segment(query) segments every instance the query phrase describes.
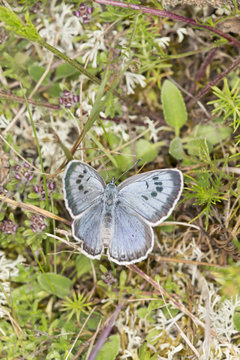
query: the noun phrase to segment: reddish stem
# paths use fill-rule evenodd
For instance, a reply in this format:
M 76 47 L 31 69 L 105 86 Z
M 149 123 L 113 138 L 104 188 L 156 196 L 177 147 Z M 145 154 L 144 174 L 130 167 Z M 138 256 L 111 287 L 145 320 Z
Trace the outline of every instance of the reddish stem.
M 164 10 L 160 10 L 156 9 L 129 3 L 127 4 L 119 1 L 113 0 L 93 0 L 97 3 L 103 4 L 106 5 L 119 6 L 117 7 L 127 8 L 135 10 L 140 11 L 143 13 L 148 13 L 152 15 L 156 15 L 162 17 L 167 17 L 172 19 L 173 20 L 182 21 L 182 22 L 190 24 L 199 28 L 207 29 L 208 30 L 224 38 L 230 43 L 231 43 L 240 48 L 240 42 L 231 36 L 217 29 L 210 26 L 197 23 L 195 20 L 175 14 L 171 12 Z
M 197 82 L 199 82 L 203 76 L 205 72 L 208 65 L 209 65 L 213 58 L 217 50 L 217 48 L 215 48 L 211 50 L 204 61 L 202 65 L 197 73 L 195 77 L 195 81 L 193 82 L 192 83 L 191 87 L 189 91 L 189 93 L 193 95 L 195 91 Z M 189 96 L 189 97 L 184 100 L 187 102 L 189 102 L 190 101 L 192 97 Z
M 201 90 L 199 91 L 197 95 L 190 100 L 188 104 L 188 107 L 192 107 L 193 103 L 194 104 L 210 90 L 212 86 L 214 86 L 230 73 L 233 70 L 240 65 L 240 57 L 238 57 L 226 70 L 222 72 L 217 76 Z

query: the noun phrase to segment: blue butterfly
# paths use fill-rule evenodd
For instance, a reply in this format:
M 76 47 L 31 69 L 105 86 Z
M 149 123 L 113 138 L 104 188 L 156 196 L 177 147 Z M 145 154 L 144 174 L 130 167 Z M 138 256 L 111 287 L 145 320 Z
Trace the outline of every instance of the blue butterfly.
M 120 185 L 116 187 L 114 177 L 107 185 L 101 175 L 90 166 L 77 160 L 72 160 L 67 164 L 63 180 L 64 195 L 66 206 L 73 219 L 72 232 L 76 241 L 82 243 L 82 252 L 90 258 L 99 260 L 106 247 L 109 260 L 121 265 L 129 265 L 145 259 L 152 250 L 154 243 L 154 236 L 152 226 L 156 226 L 163 222 L 171 214 L 181 195 L 183 187 L 183 177 L 181 171 L 174 169 L 154 170 L 133 176 L 123 181 Z

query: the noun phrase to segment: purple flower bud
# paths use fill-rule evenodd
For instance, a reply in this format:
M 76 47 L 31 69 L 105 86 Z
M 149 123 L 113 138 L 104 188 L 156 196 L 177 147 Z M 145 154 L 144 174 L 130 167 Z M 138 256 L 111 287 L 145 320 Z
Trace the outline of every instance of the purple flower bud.
M 93 7 L 87 7 L 87 12 L 88 14 L 92 14 L 94 9 Z
M 35 225 L 33 223 L 31 226 L 32 231 L 35 232 L 37 231 L 37 229 Z
M 71 92 L 67 90 L 64 90 L 63 93 L 64 98 L 65 97 L 71 95 Z
M 17 173 L 16 172 L 15 177 L 17 180 L 21 180 L 21 177 L 19 173 Z
M 55 183 L 54 182 L 50 182 L 48 185 L 48 187 L 50 190 L 54 190 L 55 188 Z
M 25 162 L 24 165 L 25 168 L 30 168 L 30 165 L 29 164 Z
M 79 7 L 80 10 L 83 11 L 84 11 L 86 6 L 83 2 Z
M 83 21 L 83 23 L 89 23 L 90 21 L 90 20 L 87 15 L 84 14 L 82 17 Z
M 61 96 L 59 99 L 59 104 L 63 104 L 63 98 Z
M 68 103 L 66 104 L 65 105 L 66 108 L 71 108 L 72 106 L 72 104 L 70 103 Z
M 33 174 L 30 174 L 30 176 L 29 174 L 27 178 L 29 182 L 30 181 L 33 179 Z
M 17 225 L 13 225 L 12 229 L 14 233 L 15 231 L 16 233 L 17 227 Z
M 73 95 L 73 102 L 77 103 L 78 101 L 79 103 L 79 96 L 77 95 Z
M 44 230 L 46 228 L 46 224 L 41 224 L 40 226 L 40 230 Z
M 81 15 L 79 10 L 76 10 L 74 13 L 74 14 L 76 17 L 80 17 L 80 15 Z
M 14 168 L 15 171 L 19 171 L 20 170 L 20 166 L 19 165 L 15 165 Z
M 38 193 L 39 191 L 39 186 L 37 185 L 35 185 L 34 188 L 33 188 L 35 193 Z
M 5 232 L 6 230 L 6 225 L 4 224 L 2 224 L 1 228 L 2 232 Z

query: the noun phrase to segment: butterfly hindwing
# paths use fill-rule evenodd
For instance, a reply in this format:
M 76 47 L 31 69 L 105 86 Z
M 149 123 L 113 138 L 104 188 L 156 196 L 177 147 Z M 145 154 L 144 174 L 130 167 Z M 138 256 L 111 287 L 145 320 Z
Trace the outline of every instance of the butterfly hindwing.
M 136 175 L 129 178 L 124 181 L 118 186 L 119 194 L 119 198 L 121 202 L 132 209 L 141 216 L 152 226 L 157 225 L 164 221 L 171 213 L 180 197 L 183 186 L 183 180 L 182 173 L 176 169 L 168 169 L 164 170 L 156 170 Z
M 63 185 L 65 200 L 68 209 L 73 218 L 77 216 L 86 209 L 91 206 L 91 204 L 97 200 L 97 198 L 103 194 L 105 186 L 106 186 L 105 182 L 101 175 L 96 172 L 92 167 L 79 161 L 73 160 L 67 165 L 64 176 L 63 181 Z
M 121 203 L 116 207 L 115 213 L 114 230 L 112 239 L 110 242 L 108 250 L 108 255 L 109 259 L 119 264 L 124 265 L 131 264 L 142 260 L 146 258 L 149 252 L 153 249 L 154 237 L 152 228 L 139 216 L 130 208 Z
M 75 218 L 72 227 L 73 236 L 77 242 L 82 242 L 82 250 L 87 256 L 91 258 L 95 258 L 99 259 L 103 251 L 102 230 L 101 232 L 102 221 L 103 207 L 103 203 L 100 199 L 79 216 Z

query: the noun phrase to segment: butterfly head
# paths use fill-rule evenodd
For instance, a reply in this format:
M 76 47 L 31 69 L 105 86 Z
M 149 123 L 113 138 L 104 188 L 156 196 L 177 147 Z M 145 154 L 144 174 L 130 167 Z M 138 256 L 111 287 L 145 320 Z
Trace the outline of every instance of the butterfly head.
M 109 185 L 111 185 L 115 187 L 116 186 L 115 181 L 115 177 L 112 177 L 111 182 L 110 180 Z

